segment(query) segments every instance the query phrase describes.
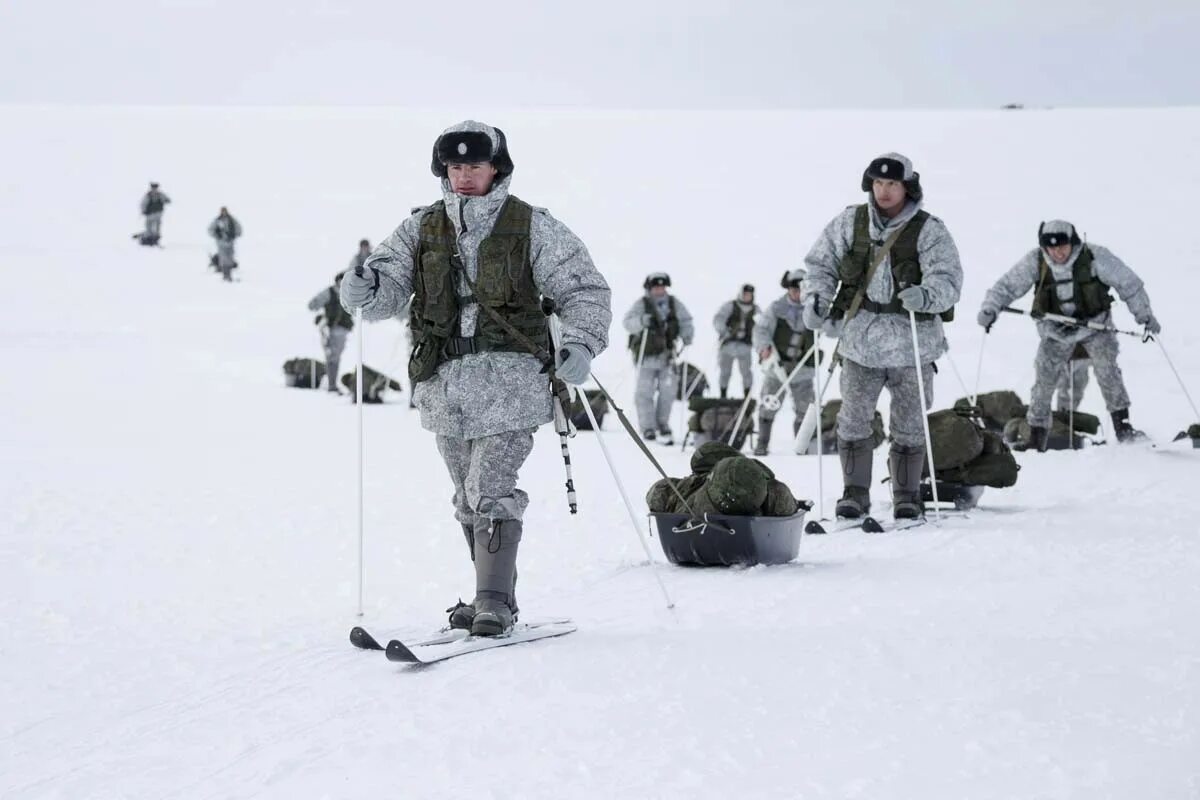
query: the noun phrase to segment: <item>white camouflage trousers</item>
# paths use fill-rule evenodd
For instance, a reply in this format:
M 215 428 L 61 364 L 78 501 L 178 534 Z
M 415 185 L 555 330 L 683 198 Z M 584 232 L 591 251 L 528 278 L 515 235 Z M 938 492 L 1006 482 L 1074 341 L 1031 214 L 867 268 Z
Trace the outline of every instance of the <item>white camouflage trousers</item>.
M 339 326 L 321 329 L 321 339 L 327 367 L 328 387 L 331 391 L 335 389 L 340 365 L 340 359 L 345 347 L 348 336 L 349 330 Z
M 843 357 L 840 386 L 843 401 L 838 417 L 838 437 L 846 441 L 858 441 L 872 437 L 872 424 L 881 391 L 886 387 L 891 395 L 889 428 L 893 442 L 908 447 L 925 447 L 923 415 L 933 403 L 933 364 L 923 365 L 922 370 L 927 407 L 921 409 L 916 367 L 869 368 Z
M 721 345 L 718 352 L 719 382 L 719 387 L 723 393 L 728 389 L 735 361 L 739 368 L 744 393 L 750 391 L 753 379 L 752 368 L 753 347 L 745 342 L 729 341 Z
M 677 378 L 671 358 L 666 353 L 652 356 L 645 356 L 638 374 L 635 395 L 635 404 L 640 428 L 644 431 L 651 430 L 661 431 L 669 430 L 670 412 L 677 393 Z
M 148 236 L 152 236 L 156 237 L 160 236 L 161 227 L 161 223 L 163 212 L 152 212 L 145 215 L 145 232 Z
M 1041 341 L 1035 361 L 1036 378 L 1031 394 L 1031 401 L 1027 419 L 1030 425 L 1049 428 L 1051 421 L 1051 398 L 1076 344 L 1045 337 Z M 1119 344 L 1115 333 L 1097 332 L 1078 342 L 1087 352 L 1109 413 L 1129 408 L 1130 401 L 1117 360 Z
M 537 428 L 527 428 L 468 440 L 441 435 L 436 436 L 438 449 L 449 471 L 454 487 L 452 502 L 457 520 L 461 523 L 473 525 L 478 518 L 497 520 L 521 520 L 528 503 L 528 495 L 516 487 L 519 470 L 533 449 L 533 435 Z

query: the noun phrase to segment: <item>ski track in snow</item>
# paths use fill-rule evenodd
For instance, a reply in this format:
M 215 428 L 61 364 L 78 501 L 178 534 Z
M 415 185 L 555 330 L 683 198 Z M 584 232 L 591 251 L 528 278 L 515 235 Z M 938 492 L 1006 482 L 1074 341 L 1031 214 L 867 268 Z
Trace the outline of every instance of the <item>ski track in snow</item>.
M 414 669 L 350 647 L 346 633 L 360 622 L 379 639 L 426 636 L 473 584 L 440 460 L 405 399 L 367 410 L 366 617 L 355 618 L 355 410 L 346 398 L 282 388 L 281 362 L 317 349 L 306 301 L 343 267 L 362 235 L 377 241 L 414 205 L 437 198 L 425 161 L 431 137 L 455 116 L 352 110 L 0 109 L 0 148 L 24 155 L 5 184 L 0 263 L 10 294 L 0 347 L 10 380 L 0 386 L 0 686 L 0 798 L 184 798 L 345 797 L 383 791 L 405 797 L 1191 798 L 1200 795 L 1200 503 L 1200 451 L 1166 443 L 1191 415 L 1156 347 L 1121 342 L 1134 422 L 1162 444 L 1021 455 L 1018 486 L 985 493 L 980 510 L 906 532 L 808 536 L 792 565 L 707 571 L 658 566 L 678 608 L 666 610 L 596 444 L 583 432 L 571 444 L 581 514 L 567 514 L 557 437 L 545 427 L 521 480 L 532 496 L 521 563 L 521 605 L 526 617 L 571 616 L 580 627 L 573 635 Z M 887 114 L 905 131 L 892 140 L 864 131 L 868 113 L 699 115 L 566 113 L 497 117 L 514 146 L 516 194 L 546 205 L 584 238 L 612 285 L 618 321 L 648 270 L 668 268 L 700 331 L 686 358 L 716 376 L 711 313 L 743 280 L 753 279 L 764 304 L 828 219 L 851 201 L 864 160 L 893 146 L 915 157 L 933 212 L 947 220 L 968 268 L 964 300 L 950 334 L 959 368 L 970 382 L 982 332 L 972 321 L 985 288 L 1031 245 L 1039 218 L 1071 218 L 1143 275 L 1178 369 L 1200 397 L 1200 338 L 1190 306 L 1200 291 L 1193 241 L 1162 238 L 1164 210 L 1182 207 L 1200 167 L 1178 156 L 1200 135 L 1200 111 Z M 819 153 L 796 196 L 770 197 L 772 223 L 757 215 L 761 185 L 737 149 L 767 123 Z M 989 338 L 982 387 L 1029 391 L 1036 338 L 1028 321 L 1004 319 Z M 207 271 L 203 228 L 222 203 L 244 222 L 241 283 L 229 287 Z M 706 135 L 678 145 L 712 169 L 656 184 L 654 156 L 636 145 L 685 125 Z M 129 243 L 142 178 L 159 180 L 171 196 L 161 251 Z M 1124 163 L 1119 203 L 1103 177 L 1049 183 L 1031 200 L 1026 192 L 1051 166 L 1081 169 L 1100 154 Z M 604 430 L 635 503 L 656 475 L 610 415 Z M 817 499 L 817 459 L 792 457 L 782 436 L 767 463 L 803 497 Z M 633 414 L 624 336 L 618 328 L 595 369 Z M 368 363 L 403 374 L 395 324 L 367 329 Z M 982 140 L 1011 168 L 980 183 L 970 176 Z M 592 141 L 592 159 L 563 172 L 563 143 Z M 936 407 L 963 395 L 949 369 L 936 376 Z M 829 514 L 839 490 L 837 458 L 826 457 L 824 509 Z M 690 452 L 655 447 L 670 474 L 683 475 Z M 1082 409 L 1104 414 L 1094 383 Z M 887 514 L 886 486 L 875 487 L 875 513 Z M 876 452 L 875 479 L 887 473 L 884 447 Z

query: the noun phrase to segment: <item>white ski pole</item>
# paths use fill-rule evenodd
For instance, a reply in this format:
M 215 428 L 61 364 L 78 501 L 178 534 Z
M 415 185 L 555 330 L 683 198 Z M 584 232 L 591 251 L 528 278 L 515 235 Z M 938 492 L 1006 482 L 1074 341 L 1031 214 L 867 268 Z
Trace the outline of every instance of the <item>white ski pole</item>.
M 1197 422 L 1200 422 L 1200 413 L 1188 390 L 1181 377 L 1176 369 L 1159 337 L 1155 335 L 1154 339 L 1158 344 L 1170 368 L 1177 380 L 1193 412 L 1196 416 Z
M 364 481 L 363 386 L 364 343 L 362 308 L 357 306 L 354 311 L 357 337 L 356 401 L 358 408 L 358 516 L 357 569 L 358 608 L 357 616 L 362 617 L 364 613 L 363 592 L 364 560 Z
M 977 369 L 974 394 L 970 397 L 972 406 L 976 405 L 980 387 L 985 343 L 986 343 L 988 333 L 985 329 L 985 333 L 981 340 L 977 365 Z
M 816 355 L 814 357 L 814 391 L 815 397 L 814 402 L 817 406 L 818 429 L 823 415 L 821 405 L 822 392 L 821 381 L 820 347 L 821 333 L 818 329 L 814 335 L 814 346 Z M 817 448 L 818 480 L 818 509 L 819 519 L 824 519 L 824 512 L 823 499 L 824 495 L 823 484 L 823 439 L 824 431 L 819 429 L 816 436 Z
M 1070 439 L 1071 449 L 1075 450 L 1074 419 L 1075 402 L 1074 379 L 1074 369 L 1070 359 L 1067 366 L 1068 370 L 1069 394 L 1069 425 L 1068 434 Z
M 681 400 L 679 414 L 679 429 L 681 432 L 681 437 L 686 441 L 687 432 L 686 423 L 686 412 L 688 404 L 689 388 L 687 379 L 688 367 L 687 362 L 682 360 L 682 352 L 681 350 L 680 360 L 681 368 L 679 389 Z
M 596 435 L 595 437 L 600 447 L 628 513 L 631 525 L 649 562 L 652 573 L 667 604 L 668 609 L 674 609 L 674 603 L 659 573 L 657 565 L 647 542 L 642 532 L 631 502 L 612 459 L 599 424 L 588 402 L 583 402 L 582 405 Z
M 931 436 L 928 419 L 928 408 L 923 379 L 923 370 L 919 348 L 918 331 L 915 313 L 909 309 L 910 325 L 916 367 L 919 397 L 921 405 L 920 412 L 923 427 L 934 507 L 935 519 L 937 524 L 941 524 L 940 503 L 938 492 Z

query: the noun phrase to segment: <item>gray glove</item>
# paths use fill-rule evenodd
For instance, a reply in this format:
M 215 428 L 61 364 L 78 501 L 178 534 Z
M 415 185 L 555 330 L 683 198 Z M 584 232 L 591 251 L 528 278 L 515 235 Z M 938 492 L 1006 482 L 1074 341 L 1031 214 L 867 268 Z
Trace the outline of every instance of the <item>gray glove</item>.
M 989 332 L 993 324 L 997 321 L 998 315 L 994 309 L 988 306 L 983 306 L 977 316 L 977 321 L 979 325 L 985 329 L 985 332 Z
M 805 300 L 802 312 L 802 320 L 805 326 L 810 330 L 816 331 L 821 329 L 824 322 L 825 312 L 828 309 L 822 309 L 820 305 L 820 298 L 816 295 L 812 295 Z
M 1147 333 L 1158 335 L 1161 331 L 1161 325 L 1151 312 L 1143 317 L 1136 320 L 1138 324 L 1143 325 Z
M 835 320 L 831 319 L 825 321 L 821 330 L 823 336 L 834 339 L 838 339 L 842 335 L 845 322 L 844 318 Z
M 374 300 L 379 284 L 379 272 L 373 268 L 369 268 L 369 272 L 360 267 L 351 272 L 347 273 L 343 278 L 340 291 L 343 302 L 350 308 L 360 308 L 370 304 Z
M 899 291 L 897 295 L 905 309 L 914 312 L 924 312 L 928 309 L 929 297 L 928 291 L 923 287 L 919 285 L 913 285 Z
M 642 329 L 648 329 L 652 326 L 653 322 L 653 315 L 650 313 L 644 313 L 641 318 Z
M 563 345 L 558 354 L 558 364 L 556 370 L 557 377 L 570 385 L 582 385 L 590 375 L 590 366 L 593 356 L 591 352 L 581 343 L 569 342 Z

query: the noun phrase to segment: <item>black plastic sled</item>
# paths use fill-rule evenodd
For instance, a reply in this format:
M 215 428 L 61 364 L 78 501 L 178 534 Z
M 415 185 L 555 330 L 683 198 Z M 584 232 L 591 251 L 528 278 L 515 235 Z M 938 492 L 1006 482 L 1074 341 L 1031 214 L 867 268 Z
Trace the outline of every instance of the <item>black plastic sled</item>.
M 797 558 L 803 532 L 806 511 L 803 507 L 790 517 L 705 515 L 718 527 L 689 522 L 688 515 L 652 512 L 664 554 L 672 564 L 687 566 L 743 566 L 785 564 Z

